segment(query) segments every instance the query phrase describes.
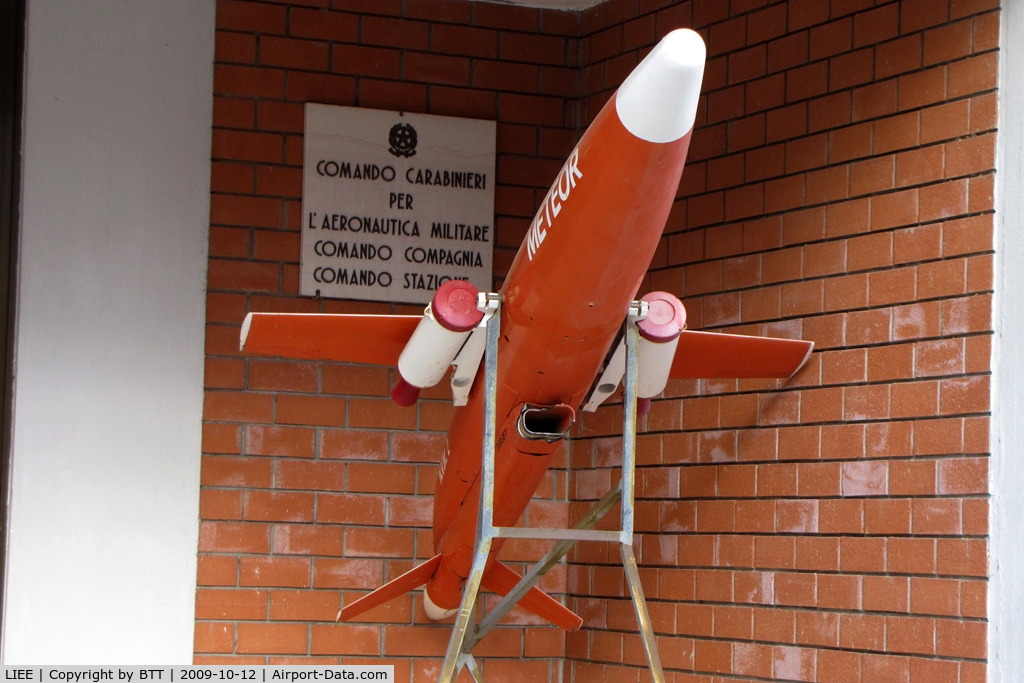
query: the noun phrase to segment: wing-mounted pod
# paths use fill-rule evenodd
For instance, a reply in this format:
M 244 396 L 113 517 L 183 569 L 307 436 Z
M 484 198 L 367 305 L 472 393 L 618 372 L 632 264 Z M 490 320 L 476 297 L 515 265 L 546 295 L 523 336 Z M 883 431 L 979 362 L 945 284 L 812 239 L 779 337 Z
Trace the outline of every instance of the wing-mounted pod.
M 454 406 L 467 406 L 471 388 L 482 361 L 486 345 L 486 328 L 478 324 L 471 332 L 465 343 L 452 363 L 453 367 L 451 382 L 453 401 Z
M 637 323 L 640 338 L 637 352 L 638 366 L 637 382 L 638 414 L 643 415 L 649 411 L 652 398 L 663 392 L 667 384 L 678 344 L 680 335 L 686 326 L 686 314 L 682 302 L 672 294 L 664 292 L 652 292 L 643 296 L 640 300 L 648 303 L 648 315 Z
M 626 357 L 626 350 L 624 338 L 621 333 L 613 344 L 604 366 L 584 403 L 582 410 L 586 412 L 595 412 L 600 405 L 615 392 L 625 373 Z
M 411 406 L 416 403 L 421 389 L 436 385 L 443 377 L 458 355 L 475 327 L 480 323 L 484 314 L 477 307 L 478 289 L 468 281 L 450 280 L 439 287 L 419 322 L 414 332 L 401 353 L 398 362 L 399 379 L 391 389 L 391 398 L 401 406 Z
M 686 317 L 685 309 L 678 298 L 667 292 L 651 292 L 640 299 L 648 304 L 647 317 L 637 323 L 640 339 L 638 350 L 638 380 L 637 385 L 638 411 L 641 416 L 650 409 L 650 399 L 661 393 L 667 384 L 681 332 L 685 329 Z M 594 412 L 601 403 L 613 394 L 624 376 L 626 354 L 624 338 L 620 338 L 616 343 L 607 363 L 585 403 L 583 411 Z

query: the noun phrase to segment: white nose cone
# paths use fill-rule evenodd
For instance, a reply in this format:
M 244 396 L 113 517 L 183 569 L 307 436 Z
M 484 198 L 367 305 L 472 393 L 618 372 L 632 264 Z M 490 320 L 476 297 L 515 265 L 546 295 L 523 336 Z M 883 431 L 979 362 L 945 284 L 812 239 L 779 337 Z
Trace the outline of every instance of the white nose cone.
M 666 35 L 633 71 L 619 88 L 616 98 L 616 110 L 621 122 L 630 133 L 648 142 L 665 143 L 679 139 L 692 129 L 695 120 L 706 56 L 706 48 L 700 35 L 690 29 L 678 29 Z

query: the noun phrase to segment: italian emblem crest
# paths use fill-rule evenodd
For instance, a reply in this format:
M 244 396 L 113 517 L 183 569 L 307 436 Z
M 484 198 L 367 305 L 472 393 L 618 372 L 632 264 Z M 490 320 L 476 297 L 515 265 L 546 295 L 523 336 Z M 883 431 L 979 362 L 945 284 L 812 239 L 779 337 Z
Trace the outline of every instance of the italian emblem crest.
M 415 149 L 418 141 L 415 129 L 410 124 L 396 123 L 390 130 L 388 139 L 390 147 L 388 152 L 397 157 L 410 157 L 416 154 Z

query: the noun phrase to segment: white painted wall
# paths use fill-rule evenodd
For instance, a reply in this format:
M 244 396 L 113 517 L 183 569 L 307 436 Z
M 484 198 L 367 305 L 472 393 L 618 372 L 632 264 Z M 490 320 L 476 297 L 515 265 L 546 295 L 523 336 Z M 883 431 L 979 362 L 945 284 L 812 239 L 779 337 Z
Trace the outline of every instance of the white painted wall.
M 10 529 L 2 653 L 3 663 L 183 663 L 191 661 L 197 540 L 204 325 L 204 296 L 208 224 L 214 1 L 135 2 L 131 0 L 28 0 L 24 115 L 23 176 Z
M 1024 520 L 1024 333 L 1024 153 L 1024 32 L 1024 3 L 1013 0 L 1001 3 L 999 148 L 996 183 L 996 251 L 992 401 L 993 405 L 990 526 L 989 643 L 989 680 L 993 683 L 1006 683 L 1019 680 L 1024 667 L 1024 536 L 1020 528 Z

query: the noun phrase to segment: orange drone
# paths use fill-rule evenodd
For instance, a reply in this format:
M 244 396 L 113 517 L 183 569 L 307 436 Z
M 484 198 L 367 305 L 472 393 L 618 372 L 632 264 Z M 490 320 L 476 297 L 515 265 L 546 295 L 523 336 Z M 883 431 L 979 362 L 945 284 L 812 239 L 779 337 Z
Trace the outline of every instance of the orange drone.
M 433 516 L 434 558 L 343 608 L 340 619 L 348 619 L 420 585 L 427 615 L 435 620 L 459 613 L 440 680 L 449 681 L 463 664 L 479 675 L 469 650 L 495 620 L 493 616 L 473 632 L 471 619 L 480 586 L 508 597 L 497 618 L 515 603 L 569 631 L 582 625 L 580 617 L 533 585 L 577 540 L 619 541 L 654 680 L 663 680 L 632 553 L 632 452 L 637 400 L 641 413 L 671 378 L 786 378 L 803 366 L 813 348 L 812 342 L 687 331 L 683 304 L 672 294 L 657 291 L 634 301 L 660 239 L 678 187 L 696 115 L 705 58 L 704 43 L 695 32 L 680 29 L 667 35 L 630 75 L 592 123 L 563 166 L 538 211 L 499 294 L 479 293 L 469 282 L 451 281 L 440 287 L 422 316 L 250 313 L 241 331 L 244 351 L 301 358 L 397 366 L 400 376 L 391 397 L 402 405 L 414 405 L 420 389 L 437 384 L 450 369 L 455 409 L 438 473 Z M 591 411 L 615 392 L 625 375 L 627 385 L 623 485 L 575 530 L 514 529 L 580 410 Z M 497 559 L 505 538 L 551 538 L 562 542 L 524 579 Z M 585 530 L 621 496 L 624 529 L 614 532 Z

